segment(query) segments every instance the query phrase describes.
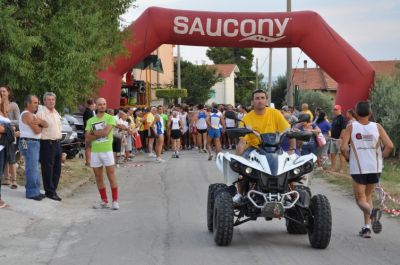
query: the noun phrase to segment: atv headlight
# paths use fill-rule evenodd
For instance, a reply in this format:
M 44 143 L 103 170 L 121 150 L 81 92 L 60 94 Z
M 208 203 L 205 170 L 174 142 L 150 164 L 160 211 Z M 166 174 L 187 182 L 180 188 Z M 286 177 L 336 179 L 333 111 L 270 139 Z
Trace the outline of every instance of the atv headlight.
M 308 173 L 312 171 L 314 167 L 314 164 L 311 160 L 307 162 L 302 166 L 303 168 L 304 173 Z
M 296 168 L 294 169 L 293 170 L 293 174 L 295 175 L 299 175 L 301 172 L 300 168 Z
M 250 175 L 253 171 L 254 170 L 250 167 L 246 167 L 245 169 L 245 173 L 248 175 Z

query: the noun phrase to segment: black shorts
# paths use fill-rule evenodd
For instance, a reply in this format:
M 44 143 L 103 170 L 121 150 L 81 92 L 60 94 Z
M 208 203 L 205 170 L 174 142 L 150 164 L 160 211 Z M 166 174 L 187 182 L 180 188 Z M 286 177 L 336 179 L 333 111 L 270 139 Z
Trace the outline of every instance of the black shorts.
M 354 181 L 358 183 L 359 184 L 365 185 L 370 184 L 375 184 L 379 182 L 379 179 L 381 174 L 379 173 L 370 173 L 368 174 L 353 174 L 351 175 Z
M 113 152 L 118 153 L 122 152 L 121 151 L 121 148 L 122 138 L 117 136 L 113 136 L 113 145 L 112 143 Z
M 171 130 L 171 138 L 175 140 L 180 139 L 181 135 L 181 130 L 177 129 L 178 130 Z
M 153 129 L 150 129 L 150 133 L 149 135 L 149 130 L 146 131 L 147 135 L 147 138 L 155 138 L 156 137 L 155 133 Z
M 207 129 L 197 129 L 197 132 L 201 134 L 207 133 Z

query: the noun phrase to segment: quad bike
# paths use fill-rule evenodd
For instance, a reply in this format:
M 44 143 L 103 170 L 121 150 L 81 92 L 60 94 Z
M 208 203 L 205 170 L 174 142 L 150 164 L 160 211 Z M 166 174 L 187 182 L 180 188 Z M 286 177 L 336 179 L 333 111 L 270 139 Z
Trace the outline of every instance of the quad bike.
M 296 154 L 290 155 L 281 148 L 282 143 L 286 137 L 304 141 L 308 141 L 313 135 L 309 132 L 287 130 L 281 134 L 277 133 L 262 134 L 247 128 L 228 129 L 228 133 L 233 137 L 240 137 L 251 133 L 258 136 L 261 143 L 259 147 L 254 149 L 244 156 L 240 156 L 227 153 L 218 153 L 216 160 L 217 167 L 224 174 L 224 183 L 216 183 L 209 185 L 207 208 L 207 226 L 209 231 L 213 233 L 215 244 L 222 246 L 228 245 L 232 242 L 233 227 L 261 217 L 268 221 L 274 218 L 285 218 L 287 231 L 291 234 L 308 234 L 310 244 L 313 248 L 324 249 L 330 244 L 332 221 L 330 204 L 326 196 L 319 194 L 312 196 L 310 187 L 303 184 L 304 179 L 308 182 L 317 158 L 314 154 L 300 156 Z M 237 192 L 236 182 L 241 182 L 244 190 L 242 200 L 236 204 L 233 199 Z

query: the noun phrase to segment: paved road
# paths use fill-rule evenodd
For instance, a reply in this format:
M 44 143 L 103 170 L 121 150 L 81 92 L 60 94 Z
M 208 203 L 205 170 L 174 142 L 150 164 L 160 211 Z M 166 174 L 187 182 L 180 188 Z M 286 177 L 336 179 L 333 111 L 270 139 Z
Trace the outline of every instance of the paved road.
M 313 180 L 313 192 L 326 194 L 331 201 L 333 212 L 333 232 L 330 246 L 325 250 L 317 250 L 310 248 L 307 235 L 288 235 L 283 220 L 267 222 L 261 219 L 235 228 L 232 244 L 228 247 L 217 247 L 206 227 L 206 200 L 208 184 L 222 180 L 214 163 L 207 161 L 207 155 L 188 150 L 179 160 L 169 158 L 167 163 L 157 164 L 143 156 L 136 157 L 135 163 L 142 163 L 144 167 L 126 167 L 118 169 L 120 189 L 120 211 L 102 210 L 92 210 L 91 206 L 98 196 L 95 185 L 91 183 L 79 189 L 75 196 L 66 199 L 61 203 L 46 200 L 42 202 L 30 202 L 29 208 L 18 206 L 0 213 L 0 217 L 7 215 L 10 219 L 9 227 L 1 227 L 0 238 L 0 264 L 69 264 L 73 265 L 90 264 L 163 264 L 167 265 L 208 264 L 345 264 L 400 264 L 400 231 L 398 222 L 389 218 L 384 219 L 384 231 L 370 239 L 359 238 L 357 234 L 360 228 L 361 214 L 352 199 L 319 179 Z M 26 220 L 18 221 L 14 215 L 25 213 Z M 166 152 L 165 157 L 171 154 Z

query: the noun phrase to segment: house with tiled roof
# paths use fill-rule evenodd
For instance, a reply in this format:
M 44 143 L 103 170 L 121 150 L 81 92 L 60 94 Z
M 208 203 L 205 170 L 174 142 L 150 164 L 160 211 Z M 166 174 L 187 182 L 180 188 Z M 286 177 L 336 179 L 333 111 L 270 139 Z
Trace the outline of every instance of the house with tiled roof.
M 217 74 L 221 77 L 222 80 L 216 83 L 211 89 L 211 98 L 205 103 L 208 104 L 216 103 L 221 104 L 230 104 L 234 105 L 235 99 L 235 81 L 236 75 L 239 71 L 238 65 L 234 64 L 217 64 L 208 66 L 215 69 Z
M 336 91 L 338 86 L 337 82 L 330 77 L 324 70 L 317 66 L 314 68 L 309 68 L 307 65 L 307 60 L 305 60 L 303 68 L 295 68 L 292 70 L 293 76 L 292 83 L 294 87 L 298 87 L 300 91 L 301 90 L 313 90 L 328 93 L 332 96 L 332 99 L 334 99 L 336 95 Z M 388 61 L 371 61 L 369 62 L 375 70 L 377 76 L 382 75 L 393 75 L 395 72 L 396 66 L 400 61 L 398 60 L 390 60 Z

